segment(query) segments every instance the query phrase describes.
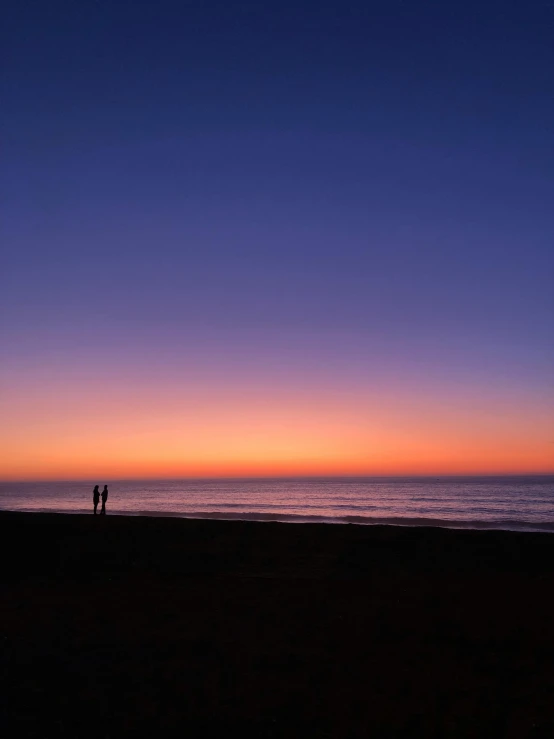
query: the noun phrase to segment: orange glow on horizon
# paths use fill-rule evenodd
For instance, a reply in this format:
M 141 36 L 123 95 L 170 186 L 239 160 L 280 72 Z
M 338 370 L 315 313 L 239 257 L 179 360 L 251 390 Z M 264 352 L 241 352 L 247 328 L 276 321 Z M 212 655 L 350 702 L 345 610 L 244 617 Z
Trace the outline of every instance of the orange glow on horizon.
M 486 474 L 554 473 L 554 428 L 547 409 L 522 397 L 483 399 L 422 388 L 418 395 L 410 388 L 343 388 L 275 386 L 270 393 L 264 387 L 246 383 L 239 387 L 157 385 L 140 387 L 132 382 L 107 386 L 78 383 L 50 383 L 47 388 L 30 385 L 4 399 L 1 411 L 6 422 L 0 432 L 0 480 L 124 478 L 363 475 Z

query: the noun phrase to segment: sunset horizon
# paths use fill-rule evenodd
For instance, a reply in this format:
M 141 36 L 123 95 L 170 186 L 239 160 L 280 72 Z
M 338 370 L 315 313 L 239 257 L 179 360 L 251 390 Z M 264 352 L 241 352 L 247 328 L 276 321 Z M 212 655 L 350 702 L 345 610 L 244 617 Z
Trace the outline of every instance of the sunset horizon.
M 74 392 L 66 382 L 55 388 L 51 383 L 40 404 L 27 389 L 24 398 L 9 398 L 8 409 L 18 419 L 0 431 L 0 441 L 4 452 L 0 465 L 0 479 L 83 479 L 100 474 L 114 478 L 138 478 L 296 476 L 515 474 L 547 474 L 553 471 L 549 410 L 535 406 L 532 413 L 525 408 L 530 398 L 498 397 L 492 401 L 447 398 L 437 390 L 398 397 L 398 385 L 385 396 L 381 393 L 313 388 L 279 393 L 243 387 L 231 392 L 192 382 L 193 391 L 178 393 L 171 388 L 153 393 L 130 387 L 84 391 L 85 381 Z

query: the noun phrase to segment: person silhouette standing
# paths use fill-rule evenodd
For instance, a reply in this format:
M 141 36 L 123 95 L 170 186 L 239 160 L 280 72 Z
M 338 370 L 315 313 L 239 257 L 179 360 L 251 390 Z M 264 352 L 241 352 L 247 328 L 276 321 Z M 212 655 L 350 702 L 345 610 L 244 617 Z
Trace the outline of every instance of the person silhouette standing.
M 99 487 L 97 484 L 94 488 L 93 492 L 93 496 L 94 514 L 95 516 L 97 513 L 97 509 L 99 502 L 100 498 Z
M 106 502 L 108 498 L 108 487 L 109 486 L 105 485 L 101 495 L 102 501 L 102 503 L 101 514 L 105 515 L 106 513 Z

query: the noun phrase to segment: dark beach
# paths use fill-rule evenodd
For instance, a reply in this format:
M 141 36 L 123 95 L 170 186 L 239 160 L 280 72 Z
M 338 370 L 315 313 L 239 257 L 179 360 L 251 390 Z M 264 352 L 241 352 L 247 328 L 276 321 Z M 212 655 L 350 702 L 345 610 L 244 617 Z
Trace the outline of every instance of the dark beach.
M 211 736 L 266 737 L 550 737 L 554 734 L 554 535 L 544 534 L 414 528 L 206 521 L 158 518 L 12 513 L 0 513 L 3 581 L 1 617 L 4 736 L 31 737 Z

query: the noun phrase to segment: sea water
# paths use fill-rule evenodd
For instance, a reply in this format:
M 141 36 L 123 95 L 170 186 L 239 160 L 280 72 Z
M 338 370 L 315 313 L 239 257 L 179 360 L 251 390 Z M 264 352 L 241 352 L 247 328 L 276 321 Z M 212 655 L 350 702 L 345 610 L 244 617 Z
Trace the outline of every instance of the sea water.
M 363 524 L 385 524 L 554 531 L 554 476 L 480 477 L 400 477 L 260 479 L 112 480 L 45 482 L 0 482 L 0 508 L 4 510 L 41 512 L 82 513 L 92 512 L 92 487 L 109 483 L 108 513 L 114 514 L 267 521 L 314 522 Z

